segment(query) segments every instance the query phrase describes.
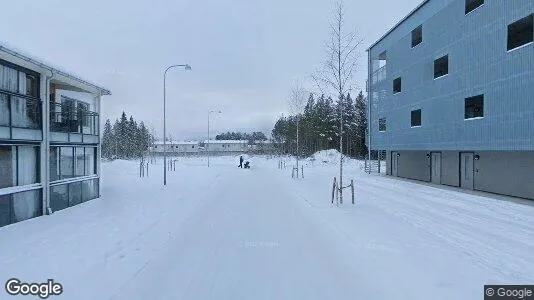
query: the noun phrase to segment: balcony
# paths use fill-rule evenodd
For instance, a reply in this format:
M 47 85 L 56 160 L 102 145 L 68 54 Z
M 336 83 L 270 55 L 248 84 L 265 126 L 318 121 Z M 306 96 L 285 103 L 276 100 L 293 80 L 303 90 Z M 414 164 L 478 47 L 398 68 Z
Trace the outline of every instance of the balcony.
M 371 74 L 371 81 L 373 85 L 378 83 L 386 79 L 386 70 L 387 72 L 386 64 L 375 71 Z
M 99 117 L 98 113 L 75 107 L 72 103 L 60 103 L 50 102 L 50 123 L 51 141 L 58 142 L 70 142 L 93 143 L 99 143 Z
M 40 99 L 29 96 L 22 95 L 0 90 L 0 139 L 21 140 L 42 140 L 42 118 L 41 103 Z

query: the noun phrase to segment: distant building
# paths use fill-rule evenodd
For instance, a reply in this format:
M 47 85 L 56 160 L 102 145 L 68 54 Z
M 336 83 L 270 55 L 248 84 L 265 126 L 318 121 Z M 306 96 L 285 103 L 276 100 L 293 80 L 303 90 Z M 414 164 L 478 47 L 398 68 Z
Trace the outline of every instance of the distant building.
M 244 140 L 205 140 L 204 145 L 205 151 L 209 151 L 211 153 L 241 153 L 249 151 L 248 141 Z
M 50 213 L 99 197 L 101 172 L 100 116 L 102 96 L 112 94 L 108 90 L 88 82 L 75 75 L 68 73 L 0 44 L 0 227 L 9 224 Z
M 469 189 L 534 199 L 534 0 L 425 0 L 368 49 L 368 89 L 370 113 L 367 141 L 370 149 L 387 151 L 387 173 L 396 176 Z
M 165 144 L 167 154 L 172 155 L 191 155 L 198 154 L 200 150 L 199 142 L 193 141 L 170 141 Z M 163 142 L 156 142 L 150 149 L 151 154 L 159 156 L 159 155 L 163 155 L 164 150 L 164 146 Z

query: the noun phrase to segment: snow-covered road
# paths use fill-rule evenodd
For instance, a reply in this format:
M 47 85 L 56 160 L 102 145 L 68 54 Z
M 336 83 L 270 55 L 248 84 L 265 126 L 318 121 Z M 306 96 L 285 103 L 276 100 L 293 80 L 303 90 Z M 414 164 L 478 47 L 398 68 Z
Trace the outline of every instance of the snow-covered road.
M 151 171 L 150 178 L 138 179 L 135 162 L 118 161 L 104 164 L 104 197 L 48 216 L 0 228 L 0 280 L 16 277 L 28 282 L 41 282 L 50 277 L 63 284 L 65 293 L 57 299 L 408 299 L 482 299 L 483 284 L 534 283 L 534 206 L 494 199 L 483 194 L 467 194 L 455 190 L 363 173 L 357 161 L 349 162 L 346 177 L 356 179 L 356 206 L 347 202 L 340 207 L 330 205 L 330 184 L 338 169 L 334 164 L 307 163 L 305 179 L 291 180 L 291 168 L 278 171 L 276 159 L 254 158 L 251 170 L 236 169 L 234 157 L 215 158 L 210 169 L 198 158 L 180 160 L 176 172 L 170 172 L 166 189 L 161 186 L 161 164 Z M 0 299 L 7 295 L 0 291 Z

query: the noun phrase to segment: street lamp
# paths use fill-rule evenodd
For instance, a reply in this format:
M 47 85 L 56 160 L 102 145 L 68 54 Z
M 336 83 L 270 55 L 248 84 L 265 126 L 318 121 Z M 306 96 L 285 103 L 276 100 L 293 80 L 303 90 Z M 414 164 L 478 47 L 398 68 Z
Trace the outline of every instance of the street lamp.
M 184 64 L 182 65 L 172 65 L 166 68 L 164 74 L 164 86 L 163 117 L 164 124 L 163 131 L 163 136 L 164 144 L 163 142 L 164 149 L 163 147 L 164 159 L 164 187 L 166 184 L 167 173 L 166 154 L 166 77 L 167 73 L 170 69 L 178 67 L 182 67 L 186 70 L 191 70 L 191 66 L 188 64 Z
M 210 137 L 210 117 L 212 113 L 216 113 L 220 114 L 223 112 L 219 110 L 217 111 L 212 111 L 214 110 L 210 111 L 209 110 L 208 117 L 208 138 L 206 146 L 207 155 L 208 159 L 208 168 L 210 165 L 210 155 L 209 151 Z

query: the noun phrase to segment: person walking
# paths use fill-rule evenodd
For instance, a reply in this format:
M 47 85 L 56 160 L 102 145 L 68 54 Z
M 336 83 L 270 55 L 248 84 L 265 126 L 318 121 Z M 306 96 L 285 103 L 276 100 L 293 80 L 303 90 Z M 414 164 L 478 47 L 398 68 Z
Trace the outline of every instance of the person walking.
M 238 167 L 241 168 L 243 168 L 243 163 L 244 159 L 242 155 L 240 157 L 240 162 Z

